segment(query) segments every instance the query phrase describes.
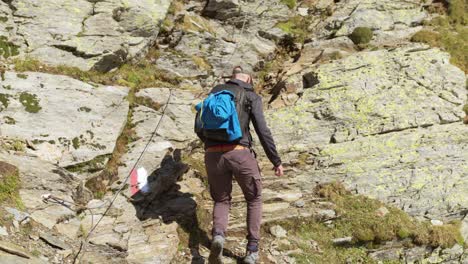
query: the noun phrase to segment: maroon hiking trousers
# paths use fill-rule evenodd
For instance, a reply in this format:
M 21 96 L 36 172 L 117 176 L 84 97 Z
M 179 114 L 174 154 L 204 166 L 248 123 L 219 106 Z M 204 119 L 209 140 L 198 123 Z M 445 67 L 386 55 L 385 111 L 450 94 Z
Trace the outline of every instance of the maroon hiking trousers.
M 258 165 L 253 153 L 248 149 L 243 149 L 239 150 L 235 149 L 227 152 L 205 152 L 205 162 L 210 189 L 210 193 L 214 201 L 213 216 L 213 235 L 220 234 L 224 236 L 228 225 L 228 218 L 231 202 L 232 180 L 233 176 L 241 188 L 247 203 L 247 224 L 248 234 L 247 239 L 251 242 L 258 242 L 260 238 L 260 229 L 262 214 L 262 197 L 261 199 L 262 186 L 261 177 Z

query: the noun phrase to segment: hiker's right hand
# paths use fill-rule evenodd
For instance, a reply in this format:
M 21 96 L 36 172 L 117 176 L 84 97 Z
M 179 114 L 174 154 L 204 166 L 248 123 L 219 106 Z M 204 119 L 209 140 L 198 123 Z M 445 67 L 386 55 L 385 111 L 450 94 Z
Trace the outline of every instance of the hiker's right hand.
M 280 165 L 274 168 L 275 172 L 275 175 L 278 176 L 283 176 L 284 174 L 284 170 L 282 165 Z

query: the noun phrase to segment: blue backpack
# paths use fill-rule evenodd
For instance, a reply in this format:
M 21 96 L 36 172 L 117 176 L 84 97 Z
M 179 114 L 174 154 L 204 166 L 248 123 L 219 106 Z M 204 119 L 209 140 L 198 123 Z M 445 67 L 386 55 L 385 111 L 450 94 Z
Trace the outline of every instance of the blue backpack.
M 240 121 L 243 114 L 242 108 L 244 107 L 245 93 L 243 87 L 236 87 L 231 89 L 215 88 L 204 101 L 195 106 L 197 113 L 195 123 L 195 131 L 200 138 L 223 142 L 233 142 L 242 138 L 243 132 Z

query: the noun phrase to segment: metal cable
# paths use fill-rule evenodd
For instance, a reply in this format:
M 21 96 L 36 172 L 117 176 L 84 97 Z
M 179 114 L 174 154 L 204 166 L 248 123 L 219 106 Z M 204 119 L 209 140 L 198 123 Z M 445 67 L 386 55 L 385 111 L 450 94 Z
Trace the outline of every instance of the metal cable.
M 127 182 L 130 177 L 132 172 L 137 166 L 144 155 L 148 147 L 151 143 L 153 139 L 156 134 L 161 122 L 164 117 L 172 96 L 172 87 L 169 91 L 169 95 L 165 106 L 162 113 L 161 117 L 156 126 L 154 130 L 146 144 L 143 150 L 136 161 L 118 190 L 110 201 L 110 203 L 104 212 L 95 225 L 92 225 L 92 227 L 85 238 L 81 243 L 80 248 L 78 252 L 75 256 L 73 263 L 75 264 L 77 259 L 80 254 L 79 263 L 81 263 L 82 259 L 86 252 L 86 247 L 88 243 L 89 238 L 94 231 L 107 213 L 110 209 L 120 193 L 124 188 Z M 83 251 L 83 254 L 80 252 Z M 93 217 L 92 220 L 93 222 Z
M 171 87 L 169 96 L 165 106 L 163 110 L 162 115 L 155 128 L 151 136 L 140 155 L 134 165 L 125 179 L 122 183 L 120 188 L 115 194 L 111 200 L 109 205 L 104 212 L 100 218 L 87 234 L 86 238 L 81 242 L 80 248 L 78 252 L 75 256 L 73 263 L 75 264 L 78 257 L 81 254 L 79 261 L 81 264 L 82 259 L 86 252 L 86 248 L 89 238 L 111 207 L 125 186 L 127 182 L 131 175 L 131 173 L 136 167 L 140 161 L 147 149 L 155 135 L 161 123 L 161 121 L 165 115 L 166 110 L 169 104 L 170 100 L 172 96 L 172 89 Z M 241 36 L 244 32 L 247 19 L 247 14 L 245 14 L 240 34 Z M 231 60 L 239 47 L 239 42 L 237 41 L 234 49 L 231 55 L 228 60 L 229 61 Z M 216 82 L 224 75 L 224 70 L 219 78 L 214 80 L 211 86 L 212 88 Z M 254 11 L 255 13 L 262 4 L 263 4 L 264 0 L 262 0 Z M 80 252 L 83 251 L 83 254 Z

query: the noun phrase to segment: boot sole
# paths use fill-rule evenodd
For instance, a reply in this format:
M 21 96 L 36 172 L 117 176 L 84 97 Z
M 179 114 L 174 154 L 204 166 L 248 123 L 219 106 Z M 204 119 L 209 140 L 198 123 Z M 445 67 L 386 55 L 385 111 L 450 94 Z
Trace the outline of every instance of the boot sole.
M 209 260 L 208 264 L 222 264 L 221 256 L 222 254 L 223 246 L 219 243 L 212 243 L 210 251 Z

